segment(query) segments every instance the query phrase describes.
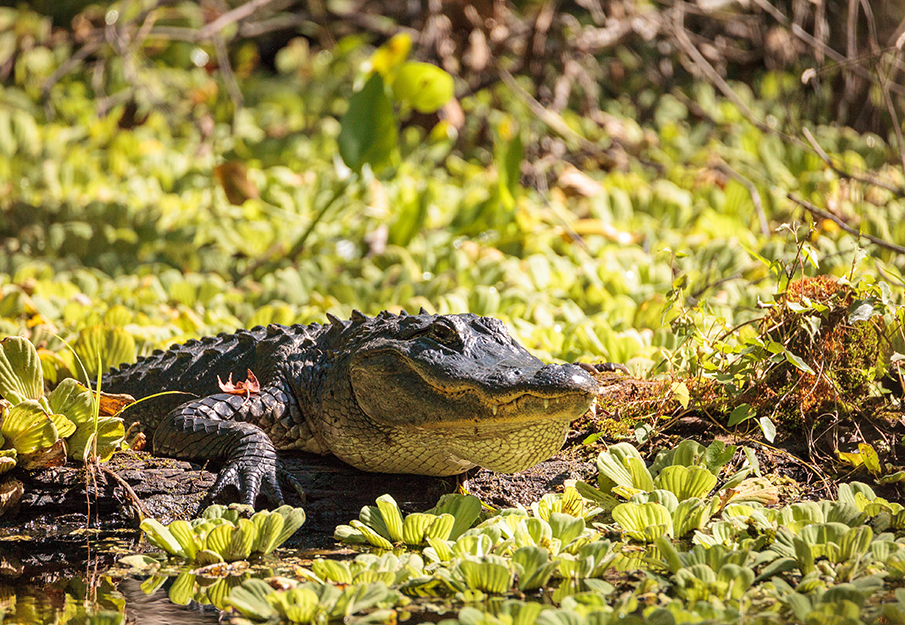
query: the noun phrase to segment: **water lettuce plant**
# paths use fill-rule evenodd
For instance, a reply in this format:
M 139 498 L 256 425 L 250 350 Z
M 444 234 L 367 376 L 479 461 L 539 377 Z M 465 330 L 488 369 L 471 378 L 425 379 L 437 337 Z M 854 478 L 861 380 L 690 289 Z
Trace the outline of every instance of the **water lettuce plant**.
M 37 350 L 31 342 L 21 337 L 8 337 L 0 342 L 0 395 L 7 403 L 0 405 L 0 432 L 4 454 L 0 466 L 0 470 L 7 470 L 17 463 L 30 469 L 58 461 L 61 454 L 51 451 L 65 442 L 70 458 L 84 460 L 88 446 L 102 459 L 107 459 L 122 441 L 125 433 L 122 418 L 98 414 L 97 397 L 90 389 L 71 378 L 65 378 L 51 393 L 45 394 L 42 361 Z
M 304 509 L 282 506 L 272 511 L 265 510 L 254 513 L 251 506 L 236 504 L 225 506 L 215 504 L 205 509 L 200 518 L 190 521 L 176 520 L 165 526 L 155 519 L 145 519 L 140 526 L 149 542 L 169 554 L 200 565 L 237 561 L 266 556 L 288 539 L 301 527 L 305 520 Z

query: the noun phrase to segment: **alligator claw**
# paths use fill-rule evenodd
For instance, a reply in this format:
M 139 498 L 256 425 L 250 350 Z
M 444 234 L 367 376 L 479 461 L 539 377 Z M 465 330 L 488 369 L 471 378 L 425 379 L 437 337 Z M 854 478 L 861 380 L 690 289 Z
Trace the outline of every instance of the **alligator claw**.
M 202 508 L 213 503 L 226 487 L 233 487 L 238 491 L 240 502 L 254 507 L 259 496 L 263 495 L 275 508 L 285 504 L 285 499 L 280 485 L 280 481 L 291 486 L 304 502 L 304 493 L 300 480 L 286 469 L 278 459 L 240 458 L 229 460 L 219 473 L 215 482 L 202 501 Z

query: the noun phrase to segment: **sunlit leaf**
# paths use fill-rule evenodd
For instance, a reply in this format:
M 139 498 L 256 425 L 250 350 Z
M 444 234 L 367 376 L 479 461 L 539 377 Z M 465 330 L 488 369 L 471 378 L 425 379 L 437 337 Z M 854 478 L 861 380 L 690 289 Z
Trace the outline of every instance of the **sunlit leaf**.
M 454 96 L 454 82 L 452 76 L 441 68 L 431 64 L 413 61 L 408 61 L 401 66 L 392 84 L 394 98 L 400 101 L 409 103 L 416 111 L 427 114 L 435 112 L 449 101 Z
M 366 163 L 376 170 L 389 161 L 397 142 L 397 128 L 392 106 L 386 95 L 383 81 L 379 74 L 374 74 L 360 91 L 356 92 L 349 101 L 349 108 L 341 120 L 341 128 L 338 140 L 340 154 L 347 167 L 354 171 L 359 171 Z
M 15 405 L 25 400 L 37 400 L 44 394 L 42 368 L 35 347 L 26 339 L 13 336 L 0 340 L 0 396 Z

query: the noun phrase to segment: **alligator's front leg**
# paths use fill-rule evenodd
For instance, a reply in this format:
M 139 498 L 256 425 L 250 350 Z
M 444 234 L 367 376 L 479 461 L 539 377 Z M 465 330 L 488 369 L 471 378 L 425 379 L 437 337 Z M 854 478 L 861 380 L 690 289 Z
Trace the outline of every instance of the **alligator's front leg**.
M 268 413 L 281 413 L 287 409 L 285 391 L 266 390 L 249 396 L 223 393 L 212 395 L 180 405 L 166 416 L 153 434 L 154 453 L 180 459 L 217 460 L 222 459 L 226 461 L 205 499 L 205 504 L 211 502 L 227 485 L 236 487 L 242 502 L 253 506 L 259 493 L 263 492 L 277 507 L 285 502 L 278 480 L 283 479 L 301 493 L 301 486 L 297 479 L 282 466 L 273 443 L 262 429 L 246 420 L 252 418 L 256 420 Z

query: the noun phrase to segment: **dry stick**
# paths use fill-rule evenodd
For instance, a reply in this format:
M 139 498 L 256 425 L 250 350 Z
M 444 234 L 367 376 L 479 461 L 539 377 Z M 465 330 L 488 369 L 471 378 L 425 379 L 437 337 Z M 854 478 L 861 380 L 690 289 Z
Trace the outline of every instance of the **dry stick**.
M 871 81 L 877 80 L 873 74 L 857 63 L 851 65 L 851 60 L 846 57 L 824 43 L 816 39 L 808 33 L 799 25 L 790 23 L 787 17 L 780 11 L 766 0 L 753 0 L 759 7 L 771 15 L 782 25 L 790 29 L 794 35 L 812 47 L 821 51 L 837 63 L 847 66 L 856 74 Z M 900 95 L 905 94 L 905 86 L 895 84 L 890 89 Z
M 252 0 L 252 1 L 242 5 L 222 15 L 218 18 L 197 31 L 197 40 L 208 40 L 214 35 L 219 33 L 226 27 L 231 24 L 251 16 L 260 9 L 275 0 Z
M 771 127 L 758 119 L 750 109 L 738 96 L 691 41 L 684 26 L 684 3 L 678 3 L 675 10 L 674 29 L 676 40 L 688 56 L 692 59 L 708 78 L 727 98 L 733 102 L 745 118 L 763 132 L 776 134 L 788 142 L 804 149 L 807 145 L 797 138 Z
M 844 170 L 831 160 L 828 155 L 817 142 L 810 131 L 806 128 L 803 128 L 802 132 L 817 154 L 834 172 L 843 177 L 884 189 L 900 197 L 905 197 L 905 189 L 893 185 L 869 174 L 865 173 L 857 173 Z
M 518 83 L 508 70 L 500 68 L 499 74 L 503 82 L 518 96 L 524 101 L 535 115 L 548 127 L 564 138 L 575 141 L 583 149 L 594 154 L 599 154 L 603 152 L 599 146 L 578 133 L 568 126 L 561 116 L 545 107 L 523 88 Z
M 889 82 L 882 66 L 881 67 L 882 56 L 878 56 L 876 63 L 876 71 L 892 123 L 896 133 L 897 143 L 904 171 L 905 169 L 905 144 L 901 128 L 890 93 Z M 863 8 L 868 24 L 869 37 L 874 53 L 879 55 L 881 50 L 878 37 L 874 16 L 869 3 L 865 0 L 861 0 L 861 4 Z
M 756 210 L 762 235 L 766 237 L 770 234 L 768 222 L 759 192 L 753 182 L 743 176 L 730 166 L 724 160 L 720 159 L 719 168 L 725 173 L 746 187 L 748 190 Z
M 857 56 L 857 6 L 858 0 L 849 0 L 848 6 L 847 33 L 846 51 L 848 59 L 852 62 Z M 843 95 L 844 108 L 842 112 L 842 118 L 846 117 L 849 107 L 852 103 L 852 98 L 855 92 L 855 75 L 848 71 L 845 75 L 845 91 Z
M 123 489 L 130 502 L 137 510 L 140 517 L 139 522 L 147 518 L 148 513 L 144 508 L 140 499 L 127 481 L 112 470 L 102 464 L 97 464 L 98 468 L 117 482 Z
M 223 75 L 229 94 L 237 113 L 243 105 L 244 101 L 241 91 L 232 68 L 227 49 L 223 38 L 218 31 L 211 38 L 214 45 L 216 55 L 219 69 Z M 234 124 L 237 116 L 234 112 L 233 118 Z
M 844 231 L 855 236 L 863 238 L 880 247 L 890 250 L 899 254 L 905 254 L 905 247 L 885 241 L 876 237 L 861 232 L 850 226 L 834 215 L 804 200 L 797 197 L 793 193 L 788 193 L 787 198 L 813 214 L 825 219 L 832 221 L 838 225 Z

